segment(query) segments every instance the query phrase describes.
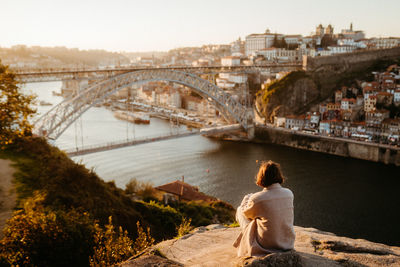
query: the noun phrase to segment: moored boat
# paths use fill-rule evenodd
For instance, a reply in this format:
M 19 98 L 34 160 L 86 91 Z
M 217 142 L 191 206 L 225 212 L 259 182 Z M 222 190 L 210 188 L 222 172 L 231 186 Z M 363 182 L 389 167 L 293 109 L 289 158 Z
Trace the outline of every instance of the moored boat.
M 114 116 L 119 119 L 125 120 L 138 124 L 149 124 L 150 122 L 150 116 L 147 114 L 143 112 L 133 112 L 121 111 L 119 110 L 114 112 Z

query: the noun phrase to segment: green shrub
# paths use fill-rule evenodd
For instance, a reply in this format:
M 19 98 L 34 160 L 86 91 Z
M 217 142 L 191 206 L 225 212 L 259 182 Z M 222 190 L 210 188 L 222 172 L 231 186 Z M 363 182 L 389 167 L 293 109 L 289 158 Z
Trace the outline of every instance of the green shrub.
M 155 199 L 154 194 L 154 189 L 152 183 L 148 182 L 145 182 L 137 181 L 136 178 L 132 178 L 126 185 L 125 193 L 128 194 L 135 194 L 141 197 L 146 201 L 149 201 Z
M 4 237 L 0 242 L 0 254 L 4 261 L 13 266 L 87 266 L 89 263 L 88 257 L 92 254 L 94 225 L 88 214 L 72 210 L 68 212 L 59 211 L 55 212 L 47 209 L 43 206 L 44 196 L 38 193 L 34 196 L 26 201 L 22 210 L 16 211 L 4 230 Z
M 181 202 L 177 209 L 184 217 L 191 218 L 193 226 L 202 226 L 214 223 L 225 223 L 234 221 L 234 215 L 235 211 L 232 206 L 228 204 L 221 201 L 211 202 L 213 203 L 190 201 L 192 202 Z
M 135 178 L 131 178 L 133 179 L 129 179 L 131 180 L 126 184 L 125 193 L 129 194 L 133 194 L 137 193 L 140 187 L 140 182 Z
M 135 209 L 142 215 L 144 221 L 144 225 L 150 226 L 151 231 L 151 235 L 157 240 L 167 239 L 176 236 L 176 230 L 177 226 L 181 223 L 182 219 L 182 215 L 178 211 L 173 208 L 169 206 L 165 206 L 155 201 L 151 201 L 148 203 L 143 201 L 139 201 L 134 204 Z
M 133 239 L 136 235 L 136 221 L 143 220 L 142 217 L 132 206 L 133 201 L 125 194 L 123 190 L 118 188 L 111 182 L 107 183 L 102 180 L 93 172 L 85 168 L 85 166 L 74 162 L 63 152 L 57 148 L 50 145 L 44 139 L 38 138 L 25 138 L 16 141 L 10 148 L 15 152 L 18 170 L 15 176 L 15 183 L 17 195 L 17 208 L 22 208 L 23 203 L 26 198 L 33 196 L 33 192 L 38 191 L 42 192 L 46 195 L 43 205 L 54 210 L 59 210 L 80 209 L 86 211 L 99 221 L 99 225 L 105 225 L 108 221 L 108 217 L 112 216 L 115 224 L 123 227 L 128 230 Z

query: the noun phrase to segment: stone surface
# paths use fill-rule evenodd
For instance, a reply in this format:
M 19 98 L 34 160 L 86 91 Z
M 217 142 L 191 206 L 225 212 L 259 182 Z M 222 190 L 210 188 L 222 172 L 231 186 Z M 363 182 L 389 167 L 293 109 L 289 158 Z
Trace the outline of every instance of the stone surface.
M 163 257 L 148 254 L 128 261 L 124 263 L 123 267 L 134 266 L 168 266 L 163 264 L 169 260 L 175 265 L 168 265 L 171 266 L 209 266 L 297 266 L 400 266 L 400 247 L 395 247 L 371 242 L 366 240 L 341 237 L 312 228 L 295 227 L 296 235 L 295 250 L 293 251 L 272 254 L 259 258 L 252 257 L 248 258 L 238 258 L 236 255 L 236 250 L 232 245 L 240 231 L 240 228 L 227 228 L 220 225 L 212 225 L 197 229 L 179 239 L 168 240 L 160 243 L 154 246 L 152 250 Z M 145 261 L 152 263 L 154 265 L 144 265 Z
M 291 252 L 287 252 L 276 254 L 271 254 L 261 258 L 252 258 L 254 257 L 242 259 L 239 261 L 238 266 L 249 266 L 254 267 L 271 266 L 275 267 L 298 266 L 303 266 L 302 260 L 300 255 L 294 251 L 289 251 Z
M 170 260 L 163 257 L 151 254 L 148 254 L 135 259 L 129 260 L 119 265 L 121 267 L 128 267 L 126 266 L 133 267 L 152 267 L 156 266 L 161 267 L 179 267 L 183 266 L 183 265 Z

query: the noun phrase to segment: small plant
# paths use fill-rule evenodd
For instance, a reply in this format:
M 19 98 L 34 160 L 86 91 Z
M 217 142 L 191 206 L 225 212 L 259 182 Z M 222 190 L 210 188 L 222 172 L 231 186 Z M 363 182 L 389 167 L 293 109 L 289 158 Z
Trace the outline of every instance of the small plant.
M 183 217 L 181 224 L 177 227 L 177 234 L 178 232 L 177 238 L 179 238 L 189 233 L 193 228 L 193 226 L 191 224 L 192 219 L 191 218 L 187 219 L 188 218 Z
M 240 227 L 240 224 L 236 221 L 228 225 L 226 225 L 227 227 L 232 228 Z
M 136 239 L 133 247 L 135 251 L 135 255 L 136 254 L 153 245 L 155 240 L 151 237 L 150 233 L 150 229 L 151 228 L 147 227 L 147 231 L 145 233 L 143 229 L 140 225 L 139 220 L 137 223 L 138 236 L 137 239 Z
M 110 266 L 121 262 L 136 254 L 150 246 L 154 243 L 154 239 L 150 235 L 150 231 L 149 227 L 145 233 L 139 222 L 137 223 L 138 236 L 134 243 L 128 236 L 128 231 L 123 231 L 121 226 L 117 233 L 115 229 L 112 223 L 112 218 L 110 215 L 108 223 L 103 230 L 97 223 L 95 226 L 96 231 L 95 236 L 95 242 L 94 253 L 92 257 L 90 257 L 90 266 Z

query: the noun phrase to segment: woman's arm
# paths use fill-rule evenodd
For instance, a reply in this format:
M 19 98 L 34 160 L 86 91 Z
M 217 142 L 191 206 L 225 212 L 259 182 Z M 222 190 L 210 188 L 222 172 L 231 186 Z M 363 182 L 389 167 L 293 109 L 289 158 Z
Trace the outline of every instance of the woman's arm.
M 243 207 L 242 211 L 245 217 L 251 220 L 255 219 L 256 217 L 260 217 L 257 214 L 257 209 L 255 208 L 255 204 L 253 200 L 250 197 L 247 202 L 245 207 Z
M 257 217 L 255 213 L 254 206 L 254 202 L 251 198 L 251 196 L 254 194 L 248 194 L 243 198 L 242 202 L 238 208 L 240 211 L 247 219 L 252 220 Z
M 251 193 L 246 195 L 245 195 L 239 207 L 241 207 L 241 209 L 245 209 L 247 207 L 250 196 L 254 194 Z

